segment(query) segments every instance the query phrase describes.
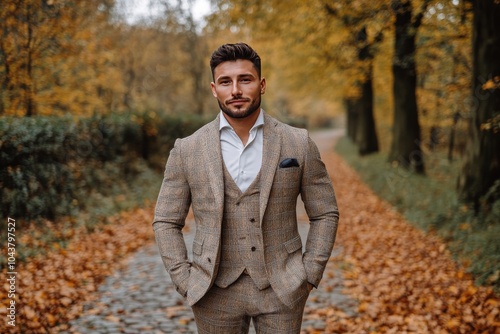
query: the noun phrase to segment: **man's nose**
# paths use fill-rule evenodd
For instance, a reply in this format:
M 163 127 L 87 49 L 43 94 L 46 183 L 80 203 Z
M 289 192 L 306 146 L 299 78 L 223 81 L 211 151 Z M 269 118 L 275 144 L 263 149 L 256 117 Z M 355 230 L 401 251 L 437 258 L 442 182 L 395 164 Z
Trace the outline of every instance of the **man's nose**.
M 233 83 L 232 88 L 232 92 L 231 92 L 233 96 L 237 96 L 242 95 L 242 92 L 239 84 L 237 81 Z

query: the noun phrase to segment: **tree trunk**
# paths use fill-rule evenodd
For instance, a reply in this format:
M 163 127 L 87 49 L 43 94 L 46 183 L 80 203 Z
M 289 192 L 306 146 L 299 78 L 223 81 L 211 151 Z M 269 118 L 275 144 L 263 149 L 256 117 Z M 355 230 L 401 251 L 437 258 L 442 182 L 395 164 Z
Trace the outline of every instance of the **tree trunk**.
M 360 85 L 361 96 L 357 102 L 358 107 L 357 108 L 358 115 L 357 120 L 357 127 L 355 141 L 358 146 L 359 154 L 364 155 L 370 154 L 378 151 L 378 140 L 375 127 L 375 122 L 373 112 L 373 87 L 372 83 L 373 69 L 373 56 L 371 52 L 371 47 L 368 41 L 366 27 L 362 27 L 356 37 L 356 43 L 358 46 L 358 59 L 363 63 L 364 77 Z
M 190 31 L 188 38 L 189 50 L 186 50 L 189 52 L 191 59 L 191 63 L 190 72 L 193 82 L 193 92 L 194 112 L 199 115 L 203 115 L 204 109 L 204 99 L 205 95 L 204 84 L 204 75 L 205 64 L 203 60 L 200 56 L 203 53 L 199 51 L 203 46 L 203 41 L 198 35 L 195 31 Z
M 198 25 L 193 16 L 191 10 L 188 10 L 185 17 L 187 22 L 186 49 L 185 51 L 189 54 L 191 60 L 190 73 L 192 79 L 193 101 L 194 112 L 199 115 L 203 115 L 204 109 L 205 90 L 203 89 L 205 85 L 205 80 L 204 76 L 205 70 L 205 63 L 201 55 L 205 54 L 205 42 L 203 38 L 202 39 L 197 31 Z M 193 3 L 188 1 L 191 7 Z
M 347 137 L 353 141 L 354 143 L 355 141 L 357 129 L 357 122 L 358 112 L 357 108 L 358 104 L 357 105 L 357 100 L 353 98 L 345 98 L 344 103 L 346 111 L 347 119 Z
M 395 15 L 395 53 L 392 67 L 394 79 L 393 85 L 394 103 L 395 108 L 394 113 L 393 134 L 391 150 L 389 156 L 390 162 L 397 162 L 401 165 L 422 174 L 425 172 L 423 156 L 421 149 L 421 137 L 416 98 L 416 71 L 415 56 L 416 48 L 415 44 L 416 28 L 412 21 L 412 6 L 410 0 L 402 0 L 400 1 L 393 1 L 393 8 Z
M 361 86 L 361 90 L 362 94 L 358 102 L 359 105 L 358 110 L 357 124 L 356 137 L 356 141 L 360 155 L 366 155 L 372 153 L 377 152 L 379 148 L 378 143 L 373 112 L 373 94 L 372 75 L 371 64 L 370 67 L 369 74 Z
M 474 2 L 473 36 L 472 40 L 473 46 L 473 98 L 474 102 L 469 120 L 469 132 L 466 152 L 458 184 L 459 193 L 463 200 L 475 203 L 475 209 L 479 209 L 481 198 L 486 195 L 495 182 L 500 182 L 500 134 L 487 124 L 496 123 L 493 119 L 497 116 L 496 125 L 497 129 L 500 110 L 500 64 L 499 60 L 500 50 L 500 4 L 493 0 L 479 0 Z M 491 83 L 490 88 L 482 87 L 486 83 Z M 483 198 L 486 202 L 493 201 L 493 198 Z

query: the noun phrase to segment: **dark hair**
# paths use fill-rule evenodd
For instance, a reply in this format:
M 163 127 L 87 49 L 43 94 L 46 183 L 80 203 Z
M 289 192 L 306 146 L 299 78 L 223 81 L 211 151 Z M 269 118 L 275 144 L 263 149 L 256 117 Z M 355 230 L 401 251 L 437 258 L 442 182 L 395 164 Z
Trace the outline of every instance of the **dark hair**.
M 252 62 L 260 78 L 261 74 L 261 60 L 258 54 L 248 45 L 244 43 L 237 43 L 235 44 L 226 44 L 222 45 L 217 49 L 213 52 L 210 61 L 210 65 L 213 78 L 214 76 L 214 71 L 217 66 L 223 62 L 230 61 L 235 61 L 240 59 L 247 60 Z

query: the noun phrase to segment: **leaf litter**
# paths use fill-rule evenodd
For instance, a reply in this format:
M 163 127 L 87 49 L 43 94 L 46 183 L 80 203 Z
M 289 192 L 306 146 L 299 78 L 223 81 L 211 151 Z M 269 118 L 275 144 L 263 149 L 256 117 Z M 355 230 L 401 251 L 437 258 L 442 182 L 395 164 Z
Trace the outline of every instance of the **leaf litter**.
M 334 182 L 341 214 L 336 247 L 340 249 L 331 259 L 336 269 L 342 272 L 344 293 L 358 302 L 356 315 L 348 314 L 334 305 L 308 312 L 308 317 L 319 317 L 327 323 L 323 333 L 420 333 L 469 333 L 500 334 L 500 298 L 489 288 L 475 286 L 473 278 L 454 262 L 444 243 L 431 234 L 426 234 L 412 226 L 388 204 L 380 199 L 363 183 L 355 172 L 336 153 L 328 152 L 322 155 Z M 17 266 L 17 325 L 14 332 L 33 333 L 51 333 L 53 328 L 66 329 L 65 324 L 82 313 L 84 304 L 99 297 L 96 292 L 99 285 L 107 277 L 126 264 L 127 257 L 141 247 L 154 241 L 151 224 L 153 209 L 148 207 L 124 212 L 109 219 L 109 223 L 90 233 L 82 229 L 71 231 L 71 239 L 66 248 L 55 247 L 43 256 L 36 256 Z M 6 318 L 7 297 L 5 288 L 0 291 L 0 316 Z M 6 321 L 1 321 L 0 332 L 11 333 Z M 323 285 L 335 274 L 326 271 Z M 165 317 L 172 317 L 178 309 L 172 308 Z M 39 244 L 39 241 L 25 238 L 23 242 Z M 310 329 L 304 333 L 318 333 L 318 330 Z M 103 308 L 93 313 L 106 312 Z

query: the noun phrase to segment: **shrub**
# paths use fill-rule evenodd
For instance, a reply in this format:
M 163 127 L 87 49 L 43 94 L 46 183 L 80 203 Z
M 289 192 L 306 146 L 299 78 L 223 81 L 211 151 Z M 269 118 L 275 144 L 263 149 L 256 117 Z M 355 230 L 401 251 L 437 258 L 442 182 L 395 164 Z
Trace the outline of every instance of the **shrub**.
M 6 117 L 0 118 L 0 206 L 4 216 L 20 217 L 24 219 L 45 218 L 52 219 L 66 215 L 74 215 L 81 210 L 86 208 L 86 202 L 91 194 L 99 193 L 103 196 L 111 196 L 116 183 L 131 182 L 144 168 L 140 165 L 145 163 L 157 170 L 162 169 L 173 143 L 177 137 L 183 137 L 191 133 L 203 124 L 204 120 L 198 117 L 176 117 L 168 116 L 160 117 L 153 113 L 121 114 L 99 115 L 84 119 L 74 119 L 70 117 L 41 117 L 19 118 Z

